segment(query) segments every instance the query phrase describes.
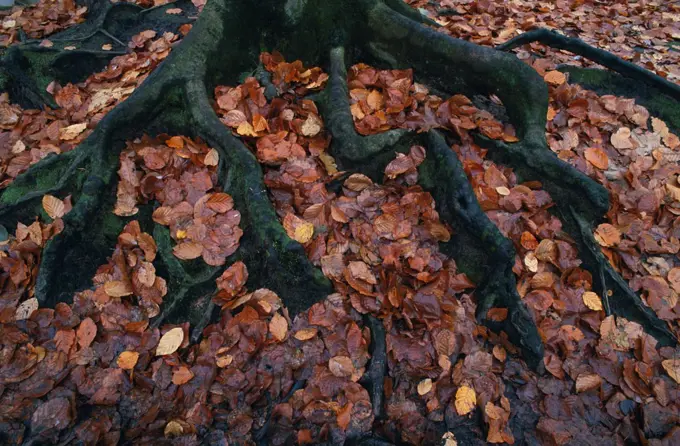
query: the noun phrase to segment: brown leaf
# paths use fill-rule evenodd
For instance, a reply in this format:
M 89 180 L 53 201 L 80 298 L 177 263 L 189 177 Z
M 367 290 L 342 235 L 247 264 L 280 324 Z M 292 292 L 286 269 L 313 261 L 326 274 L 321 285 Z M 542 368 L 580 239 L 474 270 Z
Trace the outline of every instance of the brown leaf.
M 550 71 L 544 76 L 544 80 L 549 84 L 554 86 L 558 86 L 563 84 L 566 82 L 566 78 L 565 74 L 559 71 L 555 70 L 556 71 Z
M 610 224 L 606 223 L 602 223 L 597 227 L 595 231 L 594 236 L 597 242 L 602 246 L 607 247 L 611 247 L 619 244 L 621 240 L 621 233 L 618 228 Z
M 173 372 L 172 378 L 172 382 L 176 385 L 182 385 L 190 381 L 194 377 L 194 373 L 186 366 L 181 366 Z
M 577 393 L 579 393 L 597 388 L 601 385 L 602 379 L 599 375 L 595 374 L 580 374 L 576 380 L 576 389 Z
M 622 127 L 617 130 L 617 132 L 612 134 L 610 140 L 612 145 L 617 149 L 632 149 L 633 145 L 630 138 L 631 136 L 631 132 L 629 128 L 625 127 Z
M 80 324 L 77 330 L 76 334 L 78 341 L 78 343 L 81 348 L 85 348 L 89 347 L 95 338 L 97 333 L 97 326 L 91 318 L 87 317 Z
M 667 359 L 662 361 L 662 366 L 666 372 L 672 379 L 678 383 L 680 383 L 680 359 L 675 358 L 673 359 Z
M 217 166 L 219 162 L 219 154 L 216 149 L 212 148 L 211 148 L 205 156 L 203 161 L 204 165 L 209 166 Z
M 335 356 L 329 360 L 328 366 L 332 374 L 338 377 L 348 377 L 352 375 L 354 371 L 354 367 L 352 362 L 350 358 L 346 356 Z
M 59 139 L 62 140 L 69 141 L 74 139 L 84 131 L 87 127 L 87 123 L 82 123 L 78 124 L 75 124 L 59 129 Z
M 300 341 L 305 341 L 309 340 L 313 338 L 317 335 L 318 331 L 318 329 L 311 327 L 313 328 L 307 328 L 299 330 L 294 334 L 294 338 Z
M 178 258 L 184 260 L 188 260 L 195 259 L 201 256 L 203 251 L 203 247 L 201 244 L 193 242 L 183 242 L 176 245 L 173 249 L 173 254 Z
M 42 199 L 42 204 L 43 208 L 49 217 L 53 219 L 60 218 L 65 215 L 65 205 L 63 201 L 51 195 L 44 195 Z
M 109 281 L 104 284 L 104 289 L 107 295 L 113 297 L 121 297 L 131 295 L 133 294 L 133 290 L 131 286 L 127 282 L 116 280 L 112 281 Z
M 289 213 L 284 217 L 283 226 L 290 238 L 300 243 L 306 243 L 310 241 L 314 233 L 314 225 L 298 217 L 294 213 Z

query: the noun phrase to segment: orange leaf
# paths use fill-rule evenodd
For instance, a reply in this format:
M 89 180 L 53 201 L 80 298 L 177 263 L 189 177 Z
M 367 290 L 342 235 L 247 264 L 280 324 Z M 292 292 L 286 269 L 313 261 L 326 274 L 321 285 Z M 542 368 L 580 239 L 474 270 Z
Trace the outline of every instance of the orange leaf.
M 347 377 L 351 376 L 354 371 L 354 367 L 352 362 L 350 358 L 346 356 L 335 356 L 329 360 L 328 366 L 332 374 L 338 377 Z
M 306 243 L 310 241 L 314 232 L 314 225 L 298 217 L 292 213 L 288 213 L 284 218 L 283 225 L 289 237 L 300 243 Z
M 91 318 L 87 317 L 80 324 L 77 330 L 76 334 L 79 344 L 81 348 L 86 348 L 90 346 L 96 336 L 97 332 L 97 326 Z
M 117 363 L 118 367 L 125 370 L 133 370 L 138 361 L 139 353 L 134 351 L 124 351 L 118 356 Z
M 315 328 L 307 328 L 299 330 L 294 334 L 294 337 L 298 340 L 302 341 L 306 341 L 311 339 L 315 337 L 318 332 L 319 331 Z
M 172 382 L 177 385 L 182 385 L 186 383 L 191 380 L 194 376 L 193 372 L 185 366 L 182 366 L 173 372 Z
M 566 82 L 566 78 L 565 74 L 559 71 L 556 70 L 554 71 L 547 72 L 543 79 L 550 85 L 558 86 Z
M 234 200 L 229 194 L 221 192 L 213 193 L 207 201 L 206 206 L 210 209 L 218 213 L 225 213 L 234 208 Z
M 182 137 L 180 136 L 174 136 L 166 140 L 165 144 L 169 147 L 176 149 L 182 149 L 184 146 L 184 141 Z
M 604 170 L 608 168 L 609 162 L 607 154 L 601 149 L 596 147 L 592 147 L 586 149 L 584 153 L 585 159 L 589 162 L 595 167 L 599 169 Z
M 275 313 L 273 317 L 269 323 L 269 330 L 273 336 L 277 341 L 283 341 L 287 335 L 288 327 L 288 323 L 285 318 L 278 313 Z
M 120 297 L 127 296 L 133 294 L 133 290 L 130 285 L 126 282 L 122 281 L 109 281 L 104 284 L 104 289 L 107 295 L 113 297 Z
M 618 228 L 608 223 L 604 223 L 599 225 L 595 231 L 594 236 L 596 240 L 601 246 L 608 247 L 614 246 L 618 244 L 621 240 L 621 233 Z

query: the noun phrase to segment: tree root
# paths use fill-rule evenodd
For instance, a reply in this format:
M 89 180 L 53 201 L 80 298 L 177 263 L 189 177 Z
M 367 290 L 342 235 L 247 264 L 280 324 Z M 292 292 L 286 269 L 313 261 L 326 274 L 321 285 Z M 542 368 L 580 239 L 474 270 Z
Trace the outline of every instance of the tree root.
M 544 350 L 535 324 L 519 297 L 512 269 L 516 250 L 481 210 L 459 160 L 442 135 L 435 131 L 420 136 L 401 129 L 363 138 L 355 130 L 349 106 L 344 48 L 355 47 L 357 55 L 402 68 L 411 66 L 425 82 L 443 92 L 496 94 L 502 101 L 521 141 L 513 145 L 480 139 L 494 157 L 513 167 L 521 178 L 540 180 L 556 201 L 568 231 L 580 244 L 581 252 L 593 259 L 588 266 L 596 271 L 595 283 L 605 297 L 610 288 L 614 293 L 607 310 L 641 322 L 665 345 L 676 341 L 611 268 L 592 239 L 592 226 L 608 209 L 608 194 L 603 187 L 557 158 L 548 147 L 545 136 L 548 89 L 539 75 L 512 55 L 442 35 L 403 14 L 393 1 L 355 0 L 350 4 L 308 0 L 295 9 L 286 2 L 268 2 L 256 8 L 250 1 L 210 0 L 190 33 L 133 94 L 104 117 L 90 136 L 72 152 L 46 158 L 16 179 L 0 197 L 0 221 L 14 223 L 40 213 L 40 198 L 46 193 L 60 195 L 73 194 L 74 208 L 64 218 L 65 229 L 46 244 L 44 249 L 35 292 L 42 306 L 70 300 L 73 292 L 87 287 L 94 270 L 108 255 L 124 222 L 111 214 L 117 177 L 118 159 L 124 142 L 146 131 L 179 133 L 204 140 L 219 153 L 218 178 L 220 187 L 234 198 L 235 206 L 242 215 L 240 248 L 228 261 L 243 260 L 249 271 L 248 287 L 268 287 L 280 295 L 292 318 L 332 292 L 331 284 L 309 261 L 302 246 L 288 238 L 269 200 L 260 167 L 253 153 L 217 118 L 208 92 L 217 84 L 235 82 L 239 74 L 254 67 L 261 47 L 275 48 L 312 66 L 328 62 L 329 82 L 318 103 L 333 139 L 331 150 L 341 167 L 379 179 L 395 151 L 405 153 L 413 142 L 423 143 L 428 154 L 419 171 L 422 186 L 434 196 L 441 217 L 458 231 L 451 241 L 441 246 L 477 284 L 479 318 L 484 320 L 489 307 L 507 307 L 509 316 L 501 325 L 532 367 L 540 368 Z M 154 325 L 177 318 L 197 327 L 191 338 L 197 339 L 214 307 L 208 299 L 221 268 L 175 259 L 168 230 L 157 226 L 152 230 L 159 249 L 159 271 L 169 277 L 169 292 Z M 383 379 L 386 373 L 385 333 L 381 321 L 368 316 L 373 357 L 363 382 L 369 387 L 375 418 L 383 416 Z M 185 313 L 194 296 L 209 296 L 196 312 Z M 365 437 L 367 444 L 386 444 L 375 437 Z M 263 439 L 267 434 L 268 421 L 258 435 Z M 357 13 L 347 14 L 347 8 L 355 7 Z
M 542 28 L 536 28 L 519 35 L 496 47 L 500 51 L 510 51 L 520 46 L 534 42 L 538 42 L 549 47 L 568 51 L 592 61 L 612 70 L 626 77 L 643 82 L 675 99 L 680 101 L 680 85 L 670 81 L 636 64 L 627 61 L 607 51 L 592 46 L 577 37 L 568 37 L 560 34 L 553 30 Z
M 0 59 L 0 77 L 5 85 L 0 87 L 9 91 L 11 98 L 25 108 L 58 108 L 53 98 L 45 89 L 54 79 L 63 82 L 79 82 L 92 72 L 104 67 L 113 56 L 125 54 L 129 51 L 126 43 L 131 36 L 146 29 L 157 28 L 161 31 L 168 29 L 176 30 L 179 26 L 192 20 L 182 16 L 169 16 L 162 10 L 155 8 L 145 9 L 130 3 L 112 3 L 108 1 L 100 1 L 90 11 L 90 16 L 87 21 L 55 34 L 46 39 L 24 39 L 18 44 L 11 46 L 2 53 Z M 194 12 L 195 8 L 189 1 L 180 0 L 181 6 Z M 113 48 L 107 51 L 101 49 L 103 44 L 111 44 Z M 46 40 L 52 43 L 49 47 L 41 45 Z M 164 27 L 159 29 L 159 22 Z

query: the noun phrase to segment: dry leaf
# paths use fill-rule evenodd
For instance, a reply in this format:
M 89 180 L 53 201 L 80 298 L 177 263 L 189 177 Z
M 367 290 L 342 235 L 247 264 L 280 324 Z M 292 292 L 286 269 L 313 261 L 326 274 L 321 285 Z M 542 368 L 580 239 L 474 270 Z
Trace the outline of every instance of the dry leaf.
M 420 396 L 422 396 L 426 394 L 431 390 L 433 386 L 432 379 L 428 378 L 421 381 L 420 381 L 417 387 L 417 391 Z
M 22 302 L 17 308 L 15 312 L 15 320 L 19 321 L 20 320 L 24 320 L 29 318 L 34 311 L 38 309 L 39 303 L 37 298 L 31 298 Z
M 609 160 L 607 154 L 601 148 L 591 147 L 586 149 L 584 153 L 585 159 L 589 162 L 595 167 L 602 170 L 606 170 L 609 165 Z
M 566 78 L 565 74 L 556 70 L 548 72 L 544 77 L 544 80 L 549 84 L 554 86 L 558 86 L 566 82 Z
M 287 335 L 288 327 L 288 323 L 286 319 L 278 313 L 276 312 L 269 323 L 269 330 L 277 341 L 283 341 Z
M 462 416 L 468 414 L 475 408 L 476 404 L 476 395 L 475 390 L 465 385 L 463 385 L 457 390 L 455 400 L 455 405 L 457 413 Z
M 43 208 L 49 217 L 53 219 L 60 218 L 65 215 L 65 203 L 58 198 L 48 194 L 43 196 L 42 200 L 42 204 Z
M 138 361 L 139 353 L 135 351 L 124 351 L 118 356 L 117 363 L 118 367 L 125 370 L 133 370 Z
M 97 333 L 97 327 L 95 323 L 91 318 L 87 317 L 88 318 L 83 319 L 78 328 L 76 334 L 78 341 L 78 343 L 81 348 L 85 348 L 89 347 L 95 338 Z
M 104 284 L 104 289 L 107 295 L 113 297 L 121 297 L 131 295 L 133 294 L 133 290 L 131 286 L 127 282 L 121 281 L 109 281 Z
M 175 327 L 164 334 L 161 338 L 158 344 L 156 351 L 156 356 L 168 355 L 173 353 L 179 348 L 182 343 L 184 339 L 184 330 L 180 327 Z
M 680 358 L 676 358 L 674 359 L 667 359 L 662 361 L 662 366 L 668 375 L 674 380 L 678 383 L 680 383 Z
M 603 307 L 601 299 L 595 292 L 588 291 L 584 292 L 582 298 L 585 305 L 590 309 L 595 311 L 599 311 L 603 310 Z
M 283 225 L 289 237 L 300 243 L 306 243 L 310 241 L 314 232 L 314 225 L 298 217 L 292 213 L 288 213 L 284 218 Z
M 335 356 L 329 360 L 328 366 L 332 374 L 338 377 L 347 377 L 351 376 L 354 371 L 354 367 L 352 362 L 350 358 L 346 356 Z
M 611 135 L 611 144 L 617 149 L 632 149 L 633 145 L 631 141 L 631 132 L 629 128 L 625 127 L 620 127 L 617 132 Z
M 186 366 L 182 366 L 173 372 L 172 378 L 172 382 L 176 385 L 182 385 L 190 381 L 194 376 L 193 372 Z
M 583 392 L 597 388 L 601 385 L 602 379 L 599 375 L 595 374 L 580 374 L 576 380 L 576 389 L 577 393 Z
M 315 328 L 306 328 L 304 329 L 298 330 L 294 335 L 295 339 L 302 341 L 306 341 L 311 339 L 315 337 L 319 331 Z
M 59 129 L 59 139 L 62 140 L 69 141 L 74 139 L 84 131 L 87 127 L 87 123 L 82 123 L 78 124 L 74 124 L 70 126 Z
M 203 247 L 201 244 L 193 242 L 183 242 L 173 247 L 173 254 L 178 258 L 184 260 L 191 260 L 200 257 L 203 251 Z
M 621 232 L 614 226 L 610 224 L 606 223 L 602 223 L 595 229 L 594 237 L 598 243 L 602 246 L 607 247 L 611 247 L 619 244 L 621 240 Z
M 209 150 L 204 159 L 203 163 L 207 166 L 217 166 L 219 161 L 219 154 L 215 148 Z
M 527 268 L 530 272 L 534 272 L 534 273 L 538 271 L 538 259 L 534 253 L 534 252 L 529 251 L 526 255 L 524 259 L 524 262 Z

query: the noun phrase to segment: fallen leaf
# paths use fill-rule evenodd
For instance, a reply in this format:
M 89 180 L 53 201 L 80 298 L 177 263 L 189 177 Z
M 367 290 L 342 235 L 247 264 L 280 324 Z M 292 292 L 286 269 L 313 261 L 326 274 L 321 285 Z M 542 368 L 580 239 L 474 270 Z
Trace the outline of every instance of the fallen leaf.
M 173 420 L 168 422 L 164 430 L 164 436 L 167 438 L 177 437 L 183 435 L 184 431 L 183 426 L 178 422 Z
M 172 382 L 176 385 L 182 385 L 190 381 L 194 377 L 194 373 L 186 366 L 181 366 L 173 372 L 172 378 Z
M 76 334 L 79 346 L 82 348 L 86 348 L 89 347 L 95 338 L 97 333 L 97 326 L 93 320 L 89 316 L 88 318 L 83 319 L 78 328 Z
M 305 341 L 309 340 L 313 338 L 317 335 L 318 331 L 318 329 L 314 328 L 307 328 L 299 330 L 294 334 L 294 338 L 301 341 Z
M 117 359 L 117 363 L 118 367 L 124 370 L 133 370 L 138 361 L 139 353 L 135 351 L 124 351 L 120 353 Z
M 577 393 L 579 393 L 597 388 L 602 384 L 602 379 L 599 375 L 595 374 L 580 374 L 576 380 L 576 389 Z
M 668 375 L 674 380 L 678 383 L 680 383 L 680 358 L 675 358 L 673 359 L 667 359 L 662 361 L 662 366 Z
M 352 362 L 350 358 L 346 356 L 335 356 L 329 360 L 328 365 L 331 373 L 337 377 L 347 377 L 351 376 L 354 371 L 354 367 Z
M 603 307 L 601 299 L 595 292 L 588 291 L 584 292 L 582 298 L 585 305 L 590 309 L 595 311 L 599 311 L 603 310 Z
M 544 80 L 549 84 L 554 86 L 558 86 L 563 84 L 566 82 L 566 78 L 565 74 L 559 71 L 555 70 L 554 71 L 550 71 L 544 76 Z
M 42 200 L 42 204 L 43 208 L 49 217 L 53 219 L 60 218 L 65 215 L 65 203 L 58 198 L 48 194 L 43 196 Z
M 619 244 L 621 240 L 621 232 L 614 226 L 608 223 L 602 223 L 595 229 L 594 237 L 598 243 L 602 246 L 607 247 L 611 247 Z
M 31 298 L 22 302 L 17 308 L 15 312 L 15 320 L 19 321 L 20 320 L 24 320 L 29 318 L 33 312 L 39 308 L 39 303 L 37 298 Z
M 282 341 L 285 339 L 288 329 L 288 323 L 285 318 L 276 312 L 269 323 L 269 329 L 273 336 L 277 341 Z
M 298 242 L 303 244 L 310 241 L 314 232 L 314 225 L 298 217 L 292 213 L 288 213 L 284 218 L 283 223 L 284 228 L 289 237 Z
M 173 254 L 178 258 L 184 260 L 191 260 L 200 257 L 203 251 L 203 247 L 201 244 L 193 242 L 183 242 L 173 247 Z
M 422 396 L 426 394 L 431 390 L 433 386 L 432 379 L 428 378 L 421 381 L 420 381 L 417 387 L 417 391 L 420 396 Z
M 625 127 L 620 127 L 616 133 L 612 134 L 610 140 L 612 145 L 617 149 L 632 149 L 633 145 L 630 138 L 631 136 L 631 132 L 629 128 Z
M 212 148 L 211 148 L 205 156 L 203 163 L 207 166 L 217 166 L 219 161 L 219 154 L 216 149 Z
M 608 168 L 609 164 L 609 160 L 607 155 L 601 148 L 591 147 L 586 149 L 584 153 L 585 159 L 589 162 L 595 167 L 599 169 L 604 170 Z
M 455 400 L 455 405 L 457 413 L 462 416 L 468 414 L 475 408 L 477 400 L 475 390 L 465 385 L 463 385 L 457 390 Z
M 109 281 L 104 284 L 104 289 L 107 295 L 114 297 L 122 297 L 134 294 L 131 286 L 127 282 L 115 280 L 116 281 Z
M 157 356 L 169 355 L 175 352 L 179 348 L 182 343 L 184 339 L 184 330 L 180 327 L 175 327 L 164 334 L 159 341 L 156 351 Z
M 87 127 L 87 123 L 82 123 L 78 124 L 75 124 L 59 129 L 59 139 L 62 140 L 69 141 L 74 139 L 84 131 Z

